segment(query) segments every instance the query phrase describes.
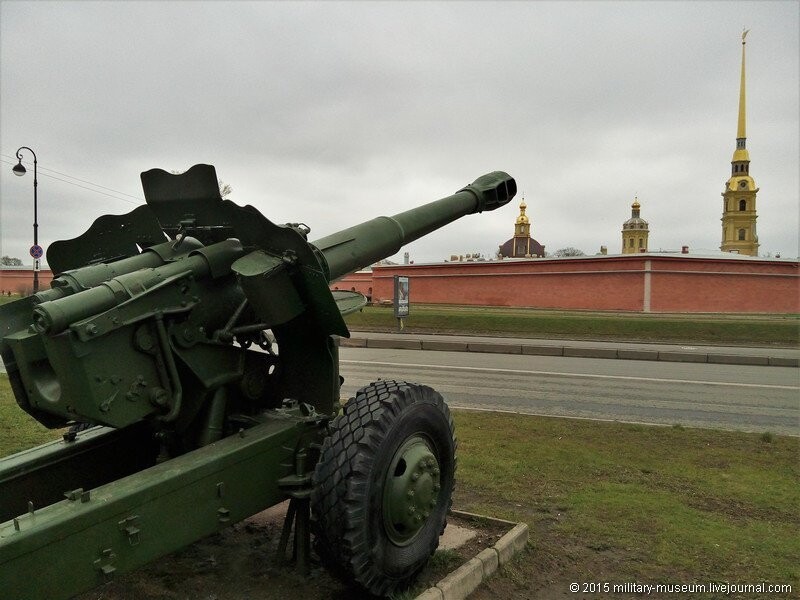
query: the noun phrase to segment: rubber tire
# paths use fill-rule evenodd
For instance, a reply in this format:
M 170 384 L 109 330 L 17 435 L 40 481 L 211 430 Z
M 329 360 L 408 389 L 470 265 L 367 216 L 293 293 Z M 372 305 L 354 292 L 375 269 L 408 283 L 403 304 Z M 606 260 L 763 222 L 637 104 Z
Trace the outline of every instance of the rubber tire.
M 442 397 L 430 387 L 390 380 L 375 382 L 361 389 L 346 404 L 342 414 L 332 421 L 329 435 L 323 443 L 320 459 L 315 469 L 311 501 L 316 550 L 323 562 L 338 576 L 360 585 L 374 595 L 385 596 L 409 587 L 438 546 L 452 501 L 456 463 L 456 441 L 452 417 Z M 383 487 L 393 455 L 406 439 L 421 434 L 426 438 L 439 464 L 441 489 L 436 506 L 416 536 L 407 545 L 397 545 L 386 535 L 383 519 Z

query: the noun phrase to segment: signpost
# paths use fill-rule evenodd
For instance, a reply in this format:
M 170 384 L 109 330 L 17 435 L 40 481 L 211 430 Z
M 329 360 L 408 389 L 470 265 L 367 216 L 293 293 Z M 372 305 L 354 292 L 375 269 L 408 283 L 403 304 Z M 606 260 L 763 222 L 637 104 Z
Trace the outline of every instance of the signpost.
M 34 268 L 34 293 L 38 292 L 38 273 L 40 269 L 40 260 L 44 254 L 43 248 L 38 243 L 34 243 L 30 248 L 29 252 L 34 261 L 33 270 Z
M 408 317 L 409 313 L 409 280 L 408 276 L 394 275 L 394 308 L 395 316 L 398 320 L 399 330 L 402 331 L 404 327 L 404 318 Z
M 36 294 L 39 288 L 38 278 L 39 268 L 39 260 L 43 254 L 43 250 L 38 244 L 38 206 L 37 191 L 38 187 L 37 162 L 37 158 L 35 152 L 29 147 L 22 146 L 17 150 L 16 155 L 19 163 L 12 168 L 13 173 L 18 176 L 22 176 L 26 174 L 26 169 L 22 163 L 22 157 L 21 150 L 27 150 L 32 154 L 34 159 L 34 177 L 33 181 L 34 193 L 34 204 L 33 245 L 30 250 L 31 255 L 34 259 L 33 280 L 33 293 Z M 38 257 L 33 253 L 38 252 Z

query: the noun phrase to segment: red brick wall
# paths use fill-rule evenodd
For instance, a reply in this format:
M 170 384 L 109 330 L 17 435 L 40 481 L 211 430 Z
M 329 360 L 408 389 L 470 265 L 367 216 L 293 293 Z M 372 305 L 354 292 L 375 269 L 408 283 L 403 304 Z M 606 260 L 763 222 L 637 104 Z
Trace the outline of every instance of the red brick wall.
M 561 259 L 513 260 L 376 267 L 372 272 L 353 273 L 332 284 L 332 289 L 355 290 L 372 297 L 373 302 L 393 299 L 393 275 L 401 274 L 410 276 L 412 302 L 598 310 L 643 311 L 645 307 L 646 264 L 650 264 L 650 311 L 659 312 L 800 313 L 800 278 L 797 261 L 664 256 L 655 254 L 638 254 L 626 256 L 589 257 Z M 32 288 L 33 272 L 29 269 L 1 269 L 0 274 L 0 292 L 29 293 Z M 48 269 L 39 272 L 40 289 L 48 289 L 53 275 Z
M 33 288 L 33 269 L 14 269 L 6 268 L 0 270 L 0 293 L 7 294 L 9 290 L 14 294 L 26 295 L 31 293 Z M 39 270 L 39 286 L 40 290 L 49 289 L 53 276 L 51 270 Z
M 400 274 L 409 276 L 412 302 L 598 310 L 647 311 L 664 312 L 800 313 L 800 280 L 797 261 L 663 256 L 652 254 L 637 254 L 625 256 L 587 257 L 563 259 L 517 260 L 375 267 L 372 273 L 362 272 L 347 276 L 334 284 L 341 289 L 355 289 L 364 293 L 372 286 L 372 302 L 393 299 L 393 275 Z
M 373 276 L 371 272 L 357 272 L 348 275 L 344 278 L 335 282 L 330 286 L 332 290 L 337 290 L 356 291 L 363 294 L 368 297 L 372 297 L 373 280 Z
M 682 265 L 676 261 L 653 261 L 653 271 L 651 289 L 651 310 L 655 312 L 725 312 L 748 313 L 800 313 L 800 282 L 798 278 L 798 263 L 772 263 L 765 261 L 748 261 L 743 264 L 738 261 L 707 261 L 697 264 Z

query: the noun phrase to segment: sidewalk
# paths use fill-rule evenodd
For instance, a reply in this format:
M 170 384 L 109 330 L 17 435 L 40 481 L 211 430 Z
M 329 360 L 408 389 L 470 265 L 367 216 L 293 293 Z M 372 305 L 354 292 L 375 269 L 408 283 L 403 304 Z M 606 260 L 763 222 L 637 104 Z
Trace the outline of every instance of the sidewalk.
M 696 346 L 654 343 L 610 342 L 583 340 L 506 338 L 481 336 L 391 333 L 352 331 L 350 339 L 342 338 L 339 344 L 343 347 L 359 347 L 464 352 L 494 353 L 637 360 L 793 367 L 800 367 L 800 348 L 755 348 L 720 346 Z

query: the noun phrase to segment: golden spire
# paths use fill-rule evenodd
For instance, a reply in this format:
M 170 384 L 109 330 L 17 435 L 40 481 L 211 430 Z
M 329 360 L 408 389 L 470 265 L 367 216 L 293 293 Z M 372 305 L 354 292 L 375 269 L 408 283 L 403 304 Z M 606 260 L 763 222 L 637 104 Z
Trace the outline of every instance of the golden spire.
M 741 72 L 740 89 L 737 139 L 741 139 L 746 138 L 746 101 L 745 68 L 745 52 L 746 36 L 749 31 L 743 29 L 742 38 L 742 51 Z
M 742 56 L 738 122 L 736 144 L 736 148 L 733 155 L 732 163 L 745 163 L 749 162 L 749 153 L 746 148 L 746 93 L 745 70 L 745 39 L 749 30 L 744 29 L 742 33 Z M 746 173 L 746 167 L 744 171 Z

